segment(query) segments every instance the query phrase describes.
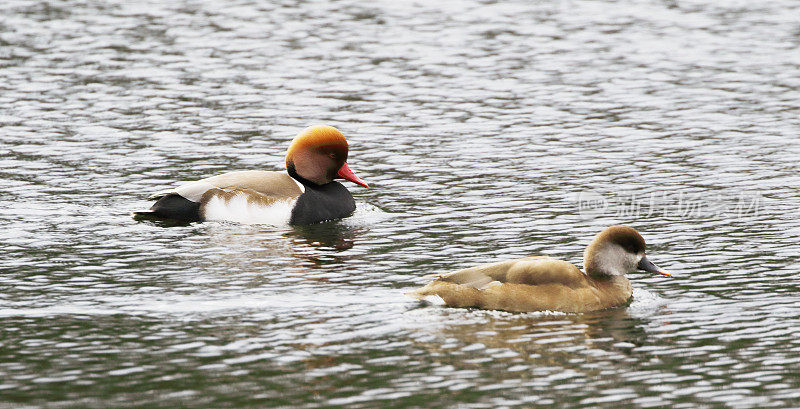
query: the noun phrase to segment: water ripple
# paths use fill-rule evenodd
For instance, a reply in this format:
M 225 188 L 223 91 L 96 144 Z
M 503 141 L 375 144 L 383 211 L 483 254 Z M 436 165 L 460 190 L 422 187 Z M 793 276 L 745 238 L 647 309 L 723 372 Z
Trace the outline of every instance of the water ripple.
M 152 407 L 468 407 L 792 407 L 800 400 L 797 279 L 799 180 L 800 84 L 796 3 L 584 1 L 548 2 L 451 0 L 432 3 L 372 2 L 110 2 L 95 3 L 12 0 L 0 4 L 0 240 L 5 256 L 0 268 L 0 400 L 9 406 Z M 360 210 L 349 220 L 299 229 L 214 223 L 169 227 L 131 221 L 129 212 L 148 206 L 146 194 L 181 182 L 235 169 L 281 169 L 286 145 L 296 131 L 312 123 L 329 123 L 342 129 L 351 143 L 350 165 L 372 186 L 368 191 L 352 187 Z M 545 254 L 580 264 L 581 252 L 594 233 L 609 223 L 630 223 L 645 234 L 652 259 L 675 275 L 673 279 L 633 273 L 634 300 L 628 308 L 578 315 L 548 312 L 524 314 L 447 308 L 417 302 L 403 294 L 438 273 L 506 258 Z

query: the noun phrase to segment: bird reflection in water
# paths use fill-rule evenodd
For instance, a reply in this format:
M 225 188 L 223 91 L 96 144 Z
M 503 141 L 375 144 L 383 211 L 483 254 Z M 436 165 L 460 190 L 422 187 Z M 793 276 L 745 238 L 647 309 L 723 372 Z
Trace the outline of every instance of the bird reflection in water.
M 439 309 L 427 307 L 412 310 L 419 335 L 415 337 L 418 345 L 422 346 L 431 354 L 457 367 L 463 365 L 463 360 L 487 358 L 513 366 L 526 366 L 531 370 L 548 367 L 591 373 L 590 363 L 584 369 L 581 362 L 592 363 L 593 357 L 617 355 L 622 362 L 636 353 L 635 348 L 653 343 L 653 334 L 649 332 L 647 319 L 633 316 L 627 308 L 619 308 L 582 314 L 554 313 L 549 312 L 515 313 L 469 309 Z M 521 375 L 517 374 L 508 374 L 510 379 Z M 581 361 L 574 361 L 579 356 Z
M 338 274 L 336 267 L 359 255 L 349 250 L 354 247 L 357 237 L 365 231 L 365 227 L 355 227 L 337 222 L 329 222 L 314 225 L 279 228 L 264 226 L 250 226 L 209 223 L 204 224 L 204 235 L 192 239 L 204 241 L 191 257 L 199 257 L 219 265 L 226 265 L 228 273 L 243 272 L 259 275 L 264 280 L 292 280 L 292 277 L 300 277 L 323 280 L 331 274 Z M 323 267 L 334 269 L 322 272 Z
M 294 241 L 295 243 L 308 245 L 337 252 L 348 250 L 353 248 L 356 238 L 363 228 L 357 228 L 336 222 L 329 222 L 325 223 L 302 226 L 296 226 L 284 235 Z

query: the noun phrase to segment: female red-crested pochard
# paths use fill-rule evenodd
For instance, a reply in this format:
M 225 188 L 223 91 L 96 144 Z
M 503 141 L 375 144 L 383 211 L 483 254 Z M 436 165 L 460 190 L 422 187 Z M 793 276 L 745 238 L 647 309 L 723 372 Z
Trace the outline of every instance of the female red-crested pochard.
M 557 311 L 577 313 L 601 310 L 626 305 L 632 297 L 632 287 L 624 274 L 638 270 L 670 276 L 648 260 L 645 254 L 645 241 L 634 228 L 617 225 L 606 228 L 595 237 L 584 252 L 584 273 L 568 262 L 544 256 L 524 258 L 477 266 L 440 276 L 427 285 L 410 293 L 415 298 L 424 299 L 430 296 L 439 296 L 448 307 L 475 307 L 484 309 L 520 312 L 541 311 Z
M 188 222 L 212 220 L 259 224 L 284 224 L 303 225 L 344 218 L 355 212 L 355 202 L 349 191 L 341 184 L 333 180 L 338 176 L 367 188 L 367 184 L 354 174 L 346 162 L 348 155 L 348 143 L 340 131 L 332 126 L 319 125 L 309 127 L 300 132 L 290 144 L 285 157 L 286 173 L 273 171 L 241 171 L 227 173 L 184 184 L 174 189 L 157 193 L 148 198 L 157 202 L 148 210 L 134 213 L 137 218 L 164 219 Z

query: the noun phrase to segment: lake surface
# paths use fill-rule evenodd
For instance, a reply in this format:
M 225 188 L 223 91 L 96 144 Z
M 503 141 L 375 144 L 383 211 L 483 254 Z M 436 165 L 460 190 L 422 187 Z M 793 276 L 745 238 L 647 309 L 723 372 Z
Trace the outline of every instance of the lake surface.
M 800 406 L 800 53 L 800 3 L 793 1 L 570 1 L 312 2 L 190 1 L 168 2 L 5 0 L 0 11 L 0 407 L 284 407 L 413 408 L 587 407 L 758 408 Z M 171 227 L 133 221 L 129 212 L 148 207 L 147 194 L 180 182 L 243 169 L 281 170 L 286 146 L 299 129 L 318 122 L 338 126 L 351 142 L 350 165 L 372 188 L 349 185 L 360 209 L 348 220 L 300 228 L 210 223 Z M 637 227 L 649 243 L 649 258 L 674 275 L 674 279 L 633 272 L 634 301 L 626 308 L 587 314 L 489 312 L 420 303 L 403 294 L 439 273 L 514 257 L 550 255 L 581 265 L 581 252 L 595 233 L 615 222 Z

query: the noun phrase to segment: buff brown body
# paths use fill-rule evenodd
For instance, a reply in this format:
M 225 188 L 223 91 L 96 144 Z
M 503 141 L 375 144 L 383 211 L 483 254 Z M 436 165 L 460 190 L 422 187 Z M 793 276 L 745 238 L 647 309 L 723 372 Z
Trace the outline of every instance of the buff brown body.
M 635 229 L 625 226 L 612 226 L 596 236 L 585 252 L 585 263 L 588 272 L 583 272 L 569 262 L 547 257 L 530 257 L 477 266 L 437 277 L 434 281 L 409 294 L 415 298 L 423 299 L 429 296 L 439 296 L 448 307 L 474 307 L 485 309 L 521 312 L 550 310 L 577 313 L 606 309 L 626 305 L 632 298 L 632 287 L 624 274 L 630 267 L 647 266 L 648 270 L 666 275 L 649 262 L 644 255 L 644 241 Z M 619 258 L 622 270 L 613 263 Z

